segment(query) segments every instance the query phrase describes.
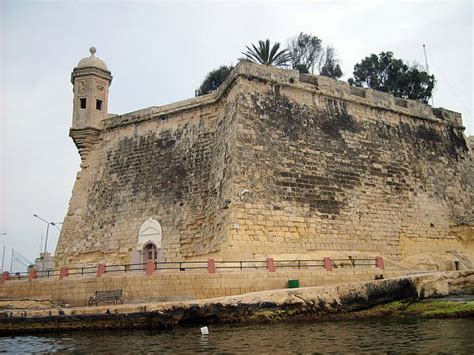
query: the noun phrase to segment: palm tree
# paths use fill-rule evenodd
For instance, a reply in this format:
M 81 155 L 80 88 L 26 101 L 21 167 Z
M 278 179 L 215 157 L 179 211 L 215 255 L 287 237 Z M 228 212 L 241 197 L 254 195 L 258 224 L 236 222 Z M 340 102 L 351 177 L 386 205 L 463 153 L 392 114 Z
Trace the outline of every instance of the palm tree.
M 291 58 L 291 56 L 286 48 L 279 51 L 280 47 L 280 43 L 276 42 L 271 48 L 270 44 L 270 40 L 268 38 L 265 42 L 260 39 L 258 48 L 253 44 L 251 44 L 253 48 L 246 46 L 248 52 L 242 52 L 246 57 L 250 61 L 255 63 L 267 65 L 282 66 L 286 65 Z

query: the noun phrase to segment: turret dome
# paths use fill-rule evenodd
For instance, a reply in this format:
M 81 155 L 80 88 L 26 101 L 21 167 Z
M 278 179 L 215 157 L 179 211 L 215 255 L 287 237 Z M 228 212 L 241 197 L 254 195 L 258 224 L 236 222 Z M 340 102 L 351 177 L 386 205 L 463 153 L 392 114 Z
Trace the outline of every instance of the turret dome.
M 108 71 L 107 65 L 104 61 L 100 59 L 95 56 L 96 51 L 97 51 L 95 47 L 91 47 L 89 50 L 91 54 L 90 57 L 87 57 L 80 60 L 76 68 L 94 67 L 97 68 Z

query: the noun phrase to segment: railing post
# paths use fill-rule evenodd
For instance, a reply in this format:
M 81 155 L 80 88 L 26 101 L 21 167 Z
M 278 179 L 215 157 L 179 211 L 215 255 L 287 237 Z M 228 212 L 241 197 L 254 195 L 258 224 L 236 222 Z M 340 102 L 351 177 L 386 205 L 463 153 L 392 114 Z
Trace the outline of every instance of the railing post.
M 101 277 L 106 271 L 106 264 L 100 263 L 102 264 L 98 264 L 97 273 L 96 277 Z
M 333 267 L 332 261 L 330 257 L 324 257 L 323 261 L 323 265 L 324 269 L 328 271 L 332 271 Z
M 11 280 L 10 275 L 11 274 L 7 271 L 4 271 L 2 274 L 2 282 L 6 281 Z
M 384 269 L 384 264 L 383 257 L 379 256 L 378 255 L 375 259 L 375 265 L 377 268 Z
M 156 269 L 156 264 L 154 260 L 148 260 L 146 267 L 146 275 L 153 275 Z
M 215 261 L 214 259 L 208 259 L 207 267 L 208 271 L 208 273 L 212 274 L 216 272 L 216 268 Z
M 33 269 L 30 269 L 28 280 L 31 281 L 32 281 L 32 280 L 37 278 L 37 270 L 35 268 L 31 268 Z
M 62 268 L 61 266 L 59 278 L 61 281 L 64 277 L 68 277 L 69 276 L 69 272 L 68 267 L 64 266 Z
M 276 268 L 275 270 L 275 266 L 274 259 L 272 258 L 267 258 L 266 263 L 266 265 L 268 272 L 275 272 Z

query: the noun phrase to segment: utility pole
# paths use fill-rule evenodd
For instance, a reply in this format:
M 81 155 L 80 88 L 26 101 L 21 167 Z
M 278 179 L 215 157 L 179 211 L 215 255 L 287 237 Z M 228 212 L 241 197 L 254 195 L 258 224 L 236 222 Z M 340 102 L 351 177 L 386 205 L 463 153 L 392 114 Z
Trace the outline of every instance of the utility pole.
M 11 259 L 10 268 L 10 275 L 12 272 L 12 270 L 14 258 L 14 251 L 12 247 Z
M 2 258 L 1 269 L 1 273 L 3 273 L 4 269 L 5 250 L 6 248 L 5 241 L 4 239 L 3 248 Z M 5 236 L 8 234 L 6 233 L 0 233 L 0 236 Z

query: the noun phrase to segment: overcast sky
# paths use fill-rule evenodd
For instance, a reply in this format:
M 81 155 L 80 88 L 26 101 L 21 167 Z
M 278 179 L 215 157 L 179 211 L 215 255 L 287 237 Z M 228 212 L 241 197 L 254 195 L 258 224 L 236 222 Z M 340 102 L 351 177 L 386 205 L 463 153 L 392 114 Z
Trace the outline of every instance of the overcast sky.
M 9 257 L 12 247 L 32 261 L 39 254 L 42 235 L 46 234 L 46 224 L 33 217 L 35 213 L 52 222 L 63 222 L 80 161 L 74 142 L 67 136 L 72 120 L 72 87 L 69 74 L 80 59 L 89 55 L 88 47 L 97 46 L 97 56 L 106 62 L 114 77 L 109 96 L 109 112 L 120 114 L 151 106 L 164 104 L 191 97 L 208 71 L 223 64 L 234 64 L 247 44 L 268 38 L 285 43 L 290 37 L 302 32 L 314 34 L 337 49 L 345 80 L 351 76 L 354 64 L 369 54 L 390 50 L 398 57 L 410 62 L 424 64 L 423 43 L 427 46 L 429 69 L 438 79 L 433 101 L 435 106 L 448 108 L 462 113 L 467 135 L 474 135 L 473 108 L 473 1 L 395 1 L 260 2 L 217 2 L 49 1 L 0 0 L 0 91 L 0 233 L 7 232 L 7 237 L 0 237 L 0 246 L 6 245 L 7 253 L 5 269 L 10 267 Z M 50 232 L 49 251 L 54 251 L 59 233 L 54 227 Z

